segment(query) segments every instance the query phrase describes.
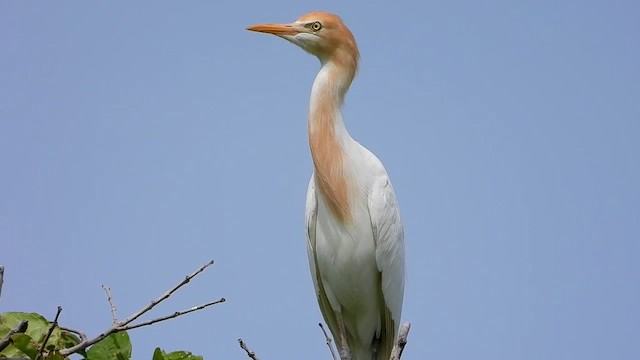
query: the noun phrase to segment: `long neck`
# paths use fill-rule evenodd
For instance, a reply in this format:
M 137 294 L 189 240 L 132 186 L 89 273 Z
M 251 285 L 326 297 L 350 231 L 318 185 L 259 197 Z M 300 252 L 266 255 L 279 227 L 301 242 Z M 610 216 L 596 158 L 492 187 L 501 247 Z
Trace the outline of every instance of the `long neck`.
M 345 223 L 349 221 L 351 217 L 350 191 L 345 172 L 345 162 L 349 160 L 344 146 L 353 141 L 344 125 L 341 112 L 342 103 L 355 74 L 355 68 L 345 67 L 330 61 L 323 64 L 313 84 L 311 96 L 308 123 L 309 143 L 315 170 L 315 183 L 325 202 L 332 213 L 340 222 Z

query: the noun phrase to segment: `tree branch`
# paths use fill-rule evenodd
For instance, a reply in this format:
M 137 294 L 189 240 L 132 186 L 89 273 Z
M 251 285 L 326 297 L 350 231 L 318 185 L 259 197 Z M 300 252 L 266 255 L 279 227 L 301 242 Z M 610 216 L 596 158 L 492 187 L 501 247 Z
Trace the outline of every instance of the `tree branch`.
M 202 272 L 208 267 L 212 265 L 215 262 L 212 260 L 202 266 L 191 274 L 186 276 L 185 279 L 175 286 L 161 295 L 158 299 L 154 300 L 148 305 L 139 311 L 123 321 L 118 323 L 118 326 L 126 325 L 132 322 L 141 316 L 155 307 L 156 305 L 170 297 L 172 294 L 183 286 L 190 282 L 190 280 Z
M 404 349 L 407 342 L 408 335 L 411 325 L 408 321 L 401 326 L 401 327 L 396 341 L 393 348 L 391 355 L 391 360 L 400 360 Z
M 5 337 L 1 340 L 0 341 L 0 351 L 4 350 L 12 341 L 11 336 L 17 333 L 24 333 L 27 329 L 28 325 L 28 321 L 24 320 L 23 320 L 14 328 L 9 331 Z
M 1 297 L 3 282 L 4 274 L 4 270 L 5 270 L 4 266 L 0 265 L 0 297 Z
M 44 340 L 39 349 L 38 354 L 35 359 L 38 360 L 42 358 L 42 354 L 49 339 L 56 326 L 58 325 L 58 319 L 60 314 L 62 310 L 62 306 L 58 306 L 56 315 L 48 330 L 47 334 Z
M 112 297 L 111 288 L 106 286 L 103 283 L 102 287 L 106 294 L 108 302 L 110 306 L 110 309 L 112 317 L 112 324 L 118 323 L 117 322 L 117 310 L 116 308 Z
M 79 337 L 82 343 L 83 342 L 87 340 L 87 335 L 82 332 L 74 329 L 63 327 L 58 327 L 63 331 L 73 333 L 79 336 Z
M 119 327 L 118 331 L 122 331 L 129 330 L 141 327 L 150 325 L 167 320 L 178 317 L 182 315 L 186 314 L 203 309 L 210 306 L 225 302 L 226 300 L 225 298 L 221 298 L 221 299 L 203 304 L 186 310 L 176 312 L 172 314 L 164 316 L 151 320 L 145 322 L 132 325 L 128 325 L 123 327 Z
M 331 353 L 333 360 L 338 360 L 337 354 L 336 354 L 333 346 L 332 345 L 333 340 L 329 336 L 324 327 L 322 324 L 323 323 L 320 323 L 318 324 L 322 331 L 324 335 L 326 340 L 326 344 L 328 347 Z
M 238 341 L 240 346 L 246 353 L 249 358 L 253 360 L 259 360 L 259 359 L 255 353 L 254 351 L 249 350 L 247 346 L 242 339 L 239 338 Z
M 81 351 L 114 333 L 152 324 L 205 308 L 212 305 L 224 302 L 224 299 L 222 299 L 198 306 L 187 310 L 135 325 L 128 325 L 132 322 L 151 310 L 157 305 L 171 296 L 176 291 L 186 284 L 192 279 L 214 263 L 215 261 L 211 260 L 192 273 L 188 275 L 179 283 L 161 295 L 146 306 L 123 321 L 113 323 L 109 328 L 94 338 L 88 339 L 80 331 L 74 330 L 69 330 L 85 338 L 78 344 L 69 348 L 60 350 L 59 354 L 65 357 L 77 352 Z

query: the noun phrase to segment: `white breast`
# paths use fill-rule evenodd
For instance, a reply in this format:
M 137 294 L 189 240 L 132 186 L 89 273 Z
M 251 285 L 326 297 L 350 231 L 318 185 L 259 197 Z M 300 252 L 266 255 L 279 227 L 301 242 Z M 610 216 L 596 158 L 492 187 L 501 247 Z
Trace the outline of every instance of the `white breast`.
M 317 193 L 316 250 L 317 266 L 328 298 L 334 311 L 342 314 L 348 331 L 357 336 L 363 344 L 369 343 L 381 326 L 380 310 L 383 305 L 380 302 L 380 274 L 376 260 L 376 247 L 368 205 L 369 187 L 376 172 L 379 162 L 370 152 L 354 142 L 358 146 L 348 153 L 359 155 L 357 159 L 352 159 L 345 164 L 345 172 L 351 186 L 352 221 L 345 224 L 336 219 L 327 206 L 321 194 Z

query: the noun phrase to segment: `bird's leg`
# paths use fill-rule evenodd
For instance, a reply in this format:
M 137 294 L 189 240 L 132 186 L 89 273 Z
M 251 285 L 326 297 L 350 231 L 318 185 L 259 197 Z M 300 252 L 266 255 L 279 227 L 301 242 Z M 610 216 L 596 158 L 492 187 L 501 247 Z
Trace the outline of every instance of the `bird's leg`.
M 352 359 L 350 351 L 347 340 L 346 331 L 341 313 L 336 313 L 337 323 L 338 323 L 341 348 L 339 349 L 340 353 L 341 360 L 350 360 Z

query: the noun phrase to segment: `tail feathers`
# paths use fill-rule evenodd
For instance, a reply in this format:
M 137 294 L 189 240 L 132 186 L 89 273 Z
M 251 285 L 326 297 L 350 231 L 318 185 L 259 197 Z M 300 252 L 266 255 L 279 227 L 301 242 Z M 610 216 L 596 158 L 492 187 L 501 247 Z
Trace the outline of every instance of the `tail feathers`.
M 362 344 L 358 343 L 348 336 L 348 344 L 352 358 L 352 360 L 389 360 L 390 358 L 394 341 L 388 341 L 390 337 L 393 340 L 392 334 L 381 334 L 373 339 L 370 344 Z
M 389 354 L 384 353 L 373 347 L 351 347 L 351 352 L 352 360 L 389 360 L 390 356 L 390 351 Z
M 390 311 L 385 306 L 381 313 L 381 327 L 379 332 L 375 334 L 373 339 L 367 343 L 363 341 L 353 334 L 349 328 L 345 328 L 347 346 L 351 355 L 352 360 L 389 360 L 393 349 L 397 332 L 397 327 L 391 316 Z M 343 350 L 339 330 L 330 326 L 331 331 L 334 338 L 335 344 L 339 353 Z M 337 315 L 333 320 L 338 322 L 342 320 Z

